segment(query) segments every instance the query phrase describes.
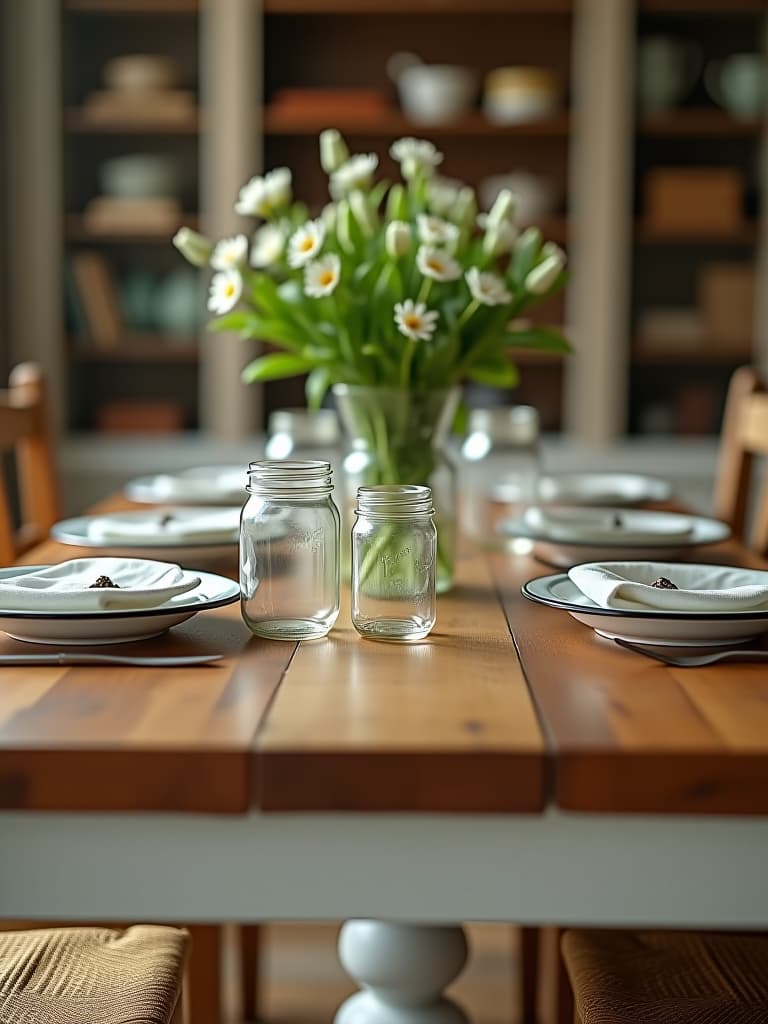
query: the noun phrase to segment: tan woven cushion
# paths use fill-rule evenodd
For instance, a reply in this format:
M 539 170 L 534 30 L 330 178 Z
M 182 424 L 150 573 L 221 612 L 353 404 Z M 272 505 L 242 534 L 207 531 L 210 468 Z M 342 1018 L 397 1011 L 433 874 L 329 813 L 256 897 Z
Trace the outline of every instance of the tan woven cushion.
M 563 935 L 562 948 L 582 1024 L 766 1024 L 768 1020 L 768 939 L 759 935 L 731 935 L 718 933 L 575 931 Z
M 187 937 L 186 931 L 160 926 L 135 926 L 122 931 L 103 928 L 59 928 L 0 933 L 0 1023 L 5 1024 L 167 1024 L 171 1020 L 180 990 Z

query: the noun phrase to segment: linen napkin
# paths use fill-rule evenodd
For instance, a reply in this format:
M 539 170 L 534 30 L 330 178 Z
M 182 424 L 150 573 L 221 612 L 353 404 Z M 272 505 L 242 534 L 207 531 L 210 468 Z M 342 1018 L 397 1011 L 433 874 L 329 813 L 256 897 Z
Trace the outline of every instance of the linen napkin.
M 568 575 L 581 592 L 602 607 L 626 610 L 655 610 L 705 612 L 738 612 L 768 610 L 768 572 L 716 565 L 651 562 L 621 562 L 587 563 L 571 568 Z M 651 586 L 653 582 L 662 577 L 674 583 L 678 589 L 665 589 Z
M 73 611 L 125 610 L 157 607 L 173 597 L 191 590 L 200 584 L 200 579 L 175 564 L 150 560 L 99 557 L 74 559 L 33 571 L 19 567 L 18 572 L 4 577 L 0 582 L 0 611 L 68 612 Z M 102 576 L 111 580 L 117 587 L 92 587 Z
M 161 474 L 153 478 L 153 486 L 158 500 L 173 501 L 213 502 L 225 499 L 237 501 L 244 495 L 247 481 L 247 472 L 241 467 L 203 467 L 198 469 L 183 471 L 177 474 Z
M 89 540 L 101 542 L 130 542 L 148 545 L 195 543 L 235 543 L 239 534 L 240 507 L 236 508 L 162 509 L 150 512 L 134 512 L 109 514 L 94 517 L 88 521 L 86 531 Z
M 532 507 L 525 512 L 524 523 L 526 528 L 548 540 L 566 542 L 625 544 L 662 544 L 666 541 L 673 543 L 690 537 L 694 531 L 691 517 L 671 513 L 647 511 L 633 511 L 622 508 L 565 507 L 546 509 L 539 507 Z

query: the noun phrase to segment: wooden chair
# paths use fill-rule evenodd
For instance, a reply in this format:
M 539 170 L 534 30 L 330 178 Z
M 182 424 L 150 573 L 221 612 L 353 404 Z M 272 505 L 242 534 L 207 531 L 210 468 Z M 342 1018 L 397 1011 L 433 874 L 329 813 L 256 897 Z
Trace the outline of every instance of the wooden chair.
M 722 933 L 689 932 L 575 930 L 564 933 L 562 944 L 563 955 L 575 996 L 577 1024 L 636 1024 L 640 1022 L 664 1024 L 755 1024 L 768 1020 L 768 939 L 762 935 L 733 935 Z
M 18 489 L 18 515 L 14 514 L 11 490 L 5 483 L 5 475 L 0 466 L 0 565 L 10 565 L 21 552 L 46 537 L 51 526 L 60 516 L 60 499 L 44 380 L 39 367 L 31 363 L 17 365 L 10 375 L 9 389 L 0 393 L 0 457 L 15 456 L 13 469 Z
M 140 1021 L 150 1024 L 177 1024 L 187 937 L 186 931 L 160 926 L 134 926 L 122 931 L 105 928 L 42 928 L 20 931 L 0 932 L 0 1020 L 7 1024 L 21 1024 L 28 1021 L 38 1024 L 70 1024 L 75 1021 L 98 1021 L 102 1024 L 129 1024 Z
M 754 480 L 755 456 L 768 454 L 768 392 L 758 373 L 750 367 L 742 367 L 733 374 L 728 392 L 723 420 L 714 502 L 715 515 L 729 524 L 737 537 L 758 554 L 768 555 L 768 477 L 755 494 Z

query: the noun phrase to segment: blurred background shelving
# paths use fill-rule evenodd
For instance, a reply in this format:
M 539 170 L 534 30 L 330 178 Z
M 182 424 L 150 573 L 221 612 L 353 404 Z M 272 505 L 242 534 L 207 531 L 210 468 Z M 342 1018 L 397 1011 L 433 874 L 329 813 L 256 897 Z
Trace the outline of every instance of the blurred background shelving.
M 10 316 L 8 359 L 39 357 L 57 382 L 62 431 L 93 431 L 126 420 L 109 408 L 157 411 L 166 403 L 166 428 L 239 439 L 262 427 L 271 408 L 302 402 L 301 380 L 244 388 L 237 377 L 254 346 L 204 333 L 206 276 L 187 268 L 169 241 L 182 223 L 217 237 L 248 227 L 231 212 L 237 190 L 252 174 L 285 164 L 293 169 L 296 194 L 317 210 L 327 201 L 326 180 L 318 161 L 317 134 L 333 124 L 345 134 L 353 152 L 377 152 L 384 177 L 396 176 L 387 150 L 394 139 L 407 134 L 432 138 L 445 154 L 444 173 L 480 186 L 494 175 L 524 172 L 551 184 L 551 207 L 531 218 L 572 256 L 568 292 L 535 314 L 544 321 L 566 324 L 577 350 L 566 360 L 526 352 L 515 357 L 525 372 L 512 400 L 537 404 L 545 428 L 581 442 L 607 444 L 623 438 L 673 432 L 706 435 L 716 431 L 727 374 L 742 361 L 768 362 L 767 234 L 763 196 L 768 171 L 765 110 L 745 111 L 712 95 L 713 63 L 740 53 L 766 53 L 766 0 L 261 0 L 56 0 L 32 13 L 19 3 L 3 10 L 15 91 L 6 131 L 18 143 L 13 174 L 43 201 L 27 196 L 10 216 L 10 230 L 25 261 L 41 257 L 32 237 L 52 239 L 34 286 L 12 265 L 10 291 L 24 296 L 22 313 Z M 563 83 L 559 103 L 545 116 L 515 124 L 497 124 L 485 115 L 480 88 L 473 108 L 442 124 L 414 124 L 404 113 L 386 61 L 406 49 L 431 64 L 462 64 L 475 70 L 479 87 L 494 67 L 545 67 Z M 167 104 L 123 106 L 104 96 L 106 68 L 113 59 L 142 52 L 171 59 L 175 71 Z M 142 216 L 113 219 L 115 204 L 102 204 L 110 166 L 131 155 L 145 158 L 144 173 L 166 175 L 175 204 L 149 206 Z M 726 172 L 687 219 L 669 215 L 670 170 Z M 643 96 L 642 67 L 655 58 L 657 80 L 677 77 L 688 60 L 693 71 L 661 98 Z M 91 278 L 110 294 L 85 315 L 77 295 Z M 723 215 L 727 202 L 706 203 L 707 195 L 731 196 L 734 216 Z M 25 85 L 36 72 L 34 106 L 25 106 Z M 722 319 L 729 294 L 740 316 Z M 649 58 L 649 41 L 662 39 L 657 55 Z

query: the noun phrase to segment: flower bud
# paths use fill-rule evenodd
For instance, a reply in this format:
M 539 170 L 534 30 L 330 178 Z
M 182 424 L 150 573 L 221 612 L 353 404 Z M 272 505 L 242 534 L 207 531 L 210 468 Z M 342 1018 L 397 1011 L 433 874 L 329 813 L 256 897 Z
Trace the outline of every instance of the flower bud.
M 412 238 L 410 225 L 404 221 L 394 220 L 387 225 L 385 236 L 385 247 L 388 254 L 391 258 L 396 259 L 408 252 L 411 246 Z
M 469 186 L 464 186 L 459 189 L 453 209 L 451 212 L 451 219 L 458 224 L 467 228 L 471 227 L 477 215 L 477 201 L 474 189 Z
M 501 223 L 489 223 L 483 239 L 483 250 L 488 255 L 494 257 L 511 251 L 518 236 L 517 228 L 511 222 L 503 221 Z
M 320 160 L 323 170 L 328 174 L 332 174 L 349 159 L 349 152 L 342 136 L 337 129 L 328 129 L 320 133 Z
M 378 227 L 378 220 L 376 214 L 372 209 L 365 194 L 359 190 L 353 190 L 348 197 L 349 206 L 362 232 L 365 237 L 371 237 L 375 234 Z
M 213 244 L 208 238 L 187 227 L 180 227 L 172 239 L 174 246 L 178 249 L 188 262 L 197 267 L 204 267 L 208 265 L 213 251 Z
M 512 220 L 514 216 L 516 204 L 516 198 L 510 190 L 506 189 L 502 189 L 498 194 L 489 213 L 489 223 L 499 223 Z
M 548 291 L 554 284 L 561 272 L 565 262 L 564 256 L 555 253 L 548 256 L 531 270 L 525 278 L 525 289 L 533 295 L 541 295 Z
M 320 215 L 320 219 L 325 226 L 327 231 L 331 232 L 335 230 L 337 215 L 336 203 L 328 203 L 323 208 Z

